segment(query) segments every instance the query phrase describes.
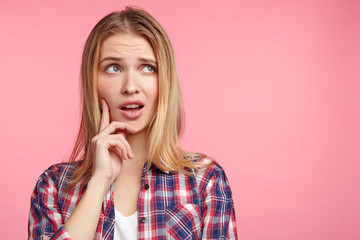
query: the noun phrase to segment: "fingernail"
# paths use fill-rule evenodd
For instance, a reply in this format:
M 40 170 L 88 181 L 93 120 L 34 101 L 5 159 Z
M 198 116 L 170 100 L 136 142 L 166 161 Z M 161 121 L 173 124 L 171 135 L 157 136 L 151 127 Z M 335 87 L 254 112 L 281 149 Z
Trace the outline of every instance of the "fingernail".
M 130 156 L 133 160 L 134 159 L 134 155 L 131 153 L 130 152 Z

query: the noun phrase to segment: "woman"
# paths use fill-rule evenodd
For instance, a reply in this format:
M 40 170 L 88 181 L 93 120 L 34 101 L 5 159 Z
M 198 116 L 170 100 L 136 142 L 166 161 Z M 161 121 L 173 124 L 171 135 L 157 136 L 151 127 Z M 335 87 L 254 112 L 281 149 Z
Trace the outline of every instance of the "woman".
M 82 76 L 83 108 L 81 125 L 70 162 L 53 165 L 41 175 L 32 194 L 29 221 L 29 239 L 204 239 L 237 239 L 234 209 L 230 188 L 223 169 L 213 160 L 201 154 L 186 152 L 180 148 L 178 139 L 182 129 L 182 100 L 172 47 L 164 30 L 154 18 L 144 11 L 137 8 L 127 7 L 124 11 L 112 13 L 105 17 L 94 27 L 87 40 L 83 54 L 81 72 Z

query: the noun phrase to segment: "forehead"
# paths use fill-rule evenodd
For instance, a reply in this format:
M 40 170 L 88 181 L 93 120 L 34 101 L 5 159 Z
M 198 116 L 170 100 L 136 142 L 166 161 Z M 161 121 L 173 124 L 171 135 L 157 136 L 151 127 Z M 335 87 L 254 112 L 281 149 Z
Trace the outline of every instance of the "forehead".
M 101 47 L 100 54 L 100 59 L 107 57 L 110 55 L 114 55 L 123 57 L 132 56 L 137 56 L 150 58 L 155 61 L 155 55 L 153 50 L 149 42 L 143 37 L 139 35 L 126 33 L 120 33 L 111 36 L 104 41 Z

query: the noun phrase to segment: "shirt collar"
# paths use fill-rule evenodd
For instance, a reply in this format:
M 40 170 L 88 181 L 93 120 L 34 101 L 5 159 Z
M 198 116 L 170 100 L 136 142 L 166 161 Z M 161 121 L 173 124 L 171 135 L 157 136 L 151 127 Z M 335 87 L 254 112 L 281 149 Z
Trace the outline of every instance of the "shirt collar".
M 170 175 L 172 173 L 169 171 L 163 170 L 159 168 L 154 164 L 151 164 L 150 170 L 151 169 L 152 169 L 165 173 L 166 175 Z M 147 168 L 148 162 L 145 162 L 144 166 L 143 167 L 143 175 L 147 170 Z M 160 163 L 166 167 L 169 166 L 164 162 L 166 161 L 163 161 L 160 157 Z

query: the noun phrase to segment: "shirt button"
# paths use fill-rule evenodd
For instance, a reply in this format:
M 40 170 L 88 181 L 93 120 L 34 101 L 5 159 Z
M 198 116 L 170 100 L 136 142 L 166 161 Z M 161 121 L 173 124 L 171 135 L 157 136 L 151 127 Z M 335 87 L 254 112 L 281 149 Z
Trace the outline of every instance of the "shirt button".
M 146 223 L 147 219 L 144 217 L 142 217 L 141 220 L 142 223 Z
M 149 184 L 145 184 L 145 190 L 148 190 L 149 188 Z

